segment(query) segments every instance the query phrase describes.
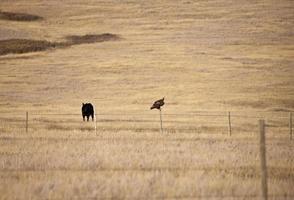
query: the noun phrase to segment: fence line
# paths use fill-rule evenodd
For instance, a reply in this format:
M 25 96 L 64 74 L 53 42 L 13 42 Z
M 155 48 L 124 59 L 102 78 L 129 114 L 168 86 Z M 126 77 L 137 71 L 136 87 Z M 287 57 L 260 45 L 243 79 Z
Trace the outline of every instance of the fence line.
M 237 166 L 235 170 L 232 166 L 232 168 L 226 168 L 215 170 L 215 167 L 203 167 L 185 168 L 177 167 L 179 168 L 158 167 L 142 168 L 138 167 L 128 168 L 98 168 L 94 169 L 90 166 L 82 168 L 73 168 L 61 166 L 59 169 L 55 167 L 47 168 L 49 167 L 41 167 L 29 166 L 25 168 L 21 168 L 23 167 L 18 163 L 21 163 L 20 159 L 15 158 L 14 161 L 16 163 L 16 167 L 12 168 L 6 167 L 6 163 L 4 161 L 2 164 L 2 169 L 0 169 L 0 173 L 7 172 L 61 172 L 146 172 L 144 173 L 151 172 L 159 172 L 157 171 L 166 172 L 186 172 L 207 171 L 228 172 L 232 171 L 233 172 L 239 169 L 238 168 Z M 9 162 L 13 161 L 12 158 Z M 46 162 L 48 163 L 47 159 Z
M 225 117 L 229 115 L 227 114 L 205 114 L 189 113 L 183 114 L 185 113 L 162 113 L 163 116 L 187 116 L 194 117 L 192 116 L 198 117 L 196 116 L 205 117 Z M 98 113 L 94 115 L 101 116 L 156 116 L 156 114 L 146 114 L 130 113 L 126 114 L 118 113 Z M 30 115 L 37 116 L 81 116 L 81 114 L 65 113 L 66 114 L 54 113 L 38 113 L 30 112 Z M 266 116 L 257 116 L 247 115 L 233 114 L 233 112 L 230 112 L 231 117 L 249 118 L 254 119 L 259 119 Z M 271 118 L 278 119 L 287 119 L 290 117 L 288 116 L 271 116 Z M 19 116 L 23 116 L 23 113 L 18 113 L 16 114 L 10 113 L 11 115 L 21 117 Z
M 224 199 L 243 199 L 241 200 L 250 199 L 257 199 L 259 200 L 260 196 L 256 194 L 247 195 L 249 194 L 243 195 L 234 194 L 228 195 L 225 194 L 221 195 L 214 195 L 212 194 L 206 195 L 200 194 L 202 195 L 189 195 L 169 196 L 144 196 L 134 197 L 124 196 L 123 200 L 124 199 L 133 200 L 143 199 L 141 200 L 148 199 L 175 199 Z M 104 199 L 108 200 L 109 199 L 111 200 L 116 199 L 112 196 L 106 196 L 100 197 L 102 196 L 97 196 L 91 197 L 84 196 L 80 197 L 72 197 L 69 199 L 79 200 L 91 200 Z M 274 200 L 282 199 L 284 200 L 289 198 L 292 199 L 294 198 L 294 195 L 277 194 L 271 194 L 273 195 L 269 195 L 270 199 L 276 199 Z M 62 200 L 67 199 L 69 198 L 48 198 L 48 200 Z M 201 193 L 201 192 L 202 191 L 198 192 Z
M 123 196 L 123 198 L 117 198 L 117 196 L 110 196 L 112 195 L 106 196 L 97 196 L 89 197 L 85 196 L 77 197 L 72 197 L 72 196 L 69 198 L 65 197 L 55 198 L 47 198 L 45 199 L 52 200 L 62 200 L 66 199 L 81 200 L 92 200 L 103 199 L 107 200 L 120 199 L 134 200 L 143 199 L 141 200 L 152 199 L 156 200 L 158 199 L 162 200 L 163 199 L 212 199 L 214 200 L 219 199 L 217 200 L 224 199 L 240 199 L 244 200 L 247 199 L 251 199 L 249 200 L 255 199 L 259 200 L 260 196 L 256 194 L 248 194 L 244 195 L 232 194 L 218 194 L 220 195 L 212 194 L 202 194 L 201 190 L 198 190 L 200 194 L 201 195 L 188 195 L 168 196 L 134 196 L 136 197 L 130 196 Z M 282 200 L 289 199 L 287 198 L 293 199 L 294 195 L 276 194 L 273 194 L 269 195 L 270 199 L 278 200 L 280 199 L 284 199 Z
M 293 111 L 259 111 L 251 110 L 247 111 L 239 110 L 230 110 L 231 113 L 243 113 L 262 114 L 283 114 L 288 113 Z M 192 111 L 189 113 L 168 113 L 171 115 L 193 115 L 199 113 L 223 113 L 219 115 L 226 115 L 227 111 L 225 110 L 194 110 L 196 111 Z M 44 113 L 37 111 L 31 111 L 29 112 L 35 115 L 82 115 L 79 113 L 56 113 L 42 112 Z M 1 114 L 13 114 L 18 113 L 20 114 L 27 111 L 25 110 L 21 111 L 0 111 Z M 137 113 L 136 112 L 132 113 L 127 113 L 129 114 L 121 113 L 110 113 L 111 116 L 112 115 L 141 115 L 141 113 Z M 102 115 L 109 115 L 108 113 L 106 113 L 100 112 L 96 110 L 97 114 Z M 147 113 L 145 114 L 142 115 L 155 115 Z M 143 112 L 147 112 L 145 109 Z
M 204 116 L 211 117 L 225 117 L 228 115 L 226 114 L 205 114 L 189 113 L 183 114 L 185 113 L 162 113 L 163 116 L 201 116 L 206 117 Z M 97 116 L 155 116 L 158 114 L 146 114 L 130 113 L 126 114 L 116 113 L 96 113 Z M 48 114 L 44 113 L 31 113 L 32 115 L 37 116 L 81 116 L 81 114 L 72 114 L 70 113 L 66 114 L 52 113 Z M 247 115 L 233 114 L 233 112 L 230 112 L 232 117 L 250 118 L 254 119 L 258 119 L 263 116 L 253 116 Z M 276 116 L 273 118 L 288 119 L 288 116 Z
M 286 112 L 263 112 L 265 111 L 251 113 L 246 115 L 244 114 L 234 113 L 230 111 L 226 113 L 222 110 L 221 113 L 215 113 L 221 111 L 196 111 L 192 113 L 160 113 L 160 131 L 163 132 L 163 127 L 162 129 L 164 123 L 169 124 L 165 129 L 171 129 L 184 131 L 188 128 L 190 132 L 194 129 L 199 128 L 199 126 L 192 125 L 192 121 L 201 119 L 196 117 L 210 117 L 210 119 L 206 119 L 203 123 L 209 125 L 200 125 L 207 128 L 212 127 L 222 127 L 223 130 L 227 125 L 227 131 L 229 136 L 233 135 L 232 134 L 232 129 L 237 128 L 237 127 L 234 123 L 239 125 L 238 130 L 242 130 L 242 126 L 239 124 L 244 124 L 248 126 L 248 124 L 252 124 L 252 122 L 248 121 L 247 122 L 243 121 L 242 122 L 234 120 L 234 118 L 242 118 L 250 120 L 264 118 L 269 120 L 266 126 L 275 128 L 280 127 L 289 126 L 289 138 L 292 139 L 292 133 L 293 135 L 292 126 L 292 114 L 290 111 L 288 116 Z M 118 122 L 133 123 L 154 123 L 159 119 L 156 119 L 156 113 L 148 114 L 150 113 L 99 113 L 98 114 L 96 110 L 93 129 L 97 135 L 99 122 L 108 123 Z M 28 132 L 29 130 L 29 114 L 30 116 L 30 120 L 47 123 L 75 123 L 78 121 L 72 120 L 73 121 L 56 119 L 50 121 L 45 118 L 47 116 L 81 116 L 81 114 L 73 113 L 41 113 L 31 112 L 25 111 L 25 131 Z M 24 114 L 18 116 L 13 115 L 13 120 L 9 117 L 4 115 L 0 116 L 0 121 L 6 122 L 11 124 L 18 123 L 22 122 Z M 274 115 L 268 116 L 256 116 L 257 113 L 274 113 Z M 185 124 L 190 124 L 193 126 L 187 126 L 185 130 L 180 126 Z M 121 117 L 121 119 L 107 119 L 106 117 L 115 117 Z M 176 123 L 173 125 L 181 125 L 178 127 L 171 126 L 171 123 Z M 286 120 L 283 122 L 274 120 L 283 120 L 288 119 L 288 123 Z M 149 117 L 155 118 L 153 120 L 149 119 Z M 163 120 L 162 116 L 166 116 Z M 35 125 L 36 126 L 40 126 L 39 124 Z M 281 116 L 282 113 L 285 116 Z M 129 117 L 126 120 L 125 117 Z M 175 116 L 175 119 L 171 118 Z M 137 128 L 141 128 L 138 125 Z M 144 120 L 144 116 L 146 117 Z

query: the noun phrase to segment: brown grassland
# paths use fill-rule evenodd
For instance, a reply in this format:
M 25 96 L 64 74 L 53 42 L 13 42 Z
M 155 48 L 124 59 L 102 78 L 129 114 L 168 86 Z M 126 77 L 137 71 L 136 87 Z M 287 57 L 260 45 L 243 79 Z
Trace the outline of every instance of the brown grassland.
M 258 133 L 258 119 L 266 119 L 269 199 L 294 199 L 294 140 L 289 140 L 289 112 L 294 111 L 294 4 L 292 0 L 266 0 L 262 1 L 246 0 L 161 0 L 140 1 L 132 0 L 110 1 L 94 0 L 51 0 L 1 0 L 0 5 L 0 199 L 260 199 L 260 183 Z M 80 111 L 82 102 L 94 103 L 98 122 L 82 122 Z M 164 132 L 160 133 L 158 111 L 148 109 L 153 101 L 164 96 L 167 102 L 163 109 L 163 122 Z M 228 136 L 228 111 L 231 111 L 232 137 Z M 29 130 L 25 131 L 25 111 L 29 111 Z M 94 128 L 97 124 L 97 135 Z

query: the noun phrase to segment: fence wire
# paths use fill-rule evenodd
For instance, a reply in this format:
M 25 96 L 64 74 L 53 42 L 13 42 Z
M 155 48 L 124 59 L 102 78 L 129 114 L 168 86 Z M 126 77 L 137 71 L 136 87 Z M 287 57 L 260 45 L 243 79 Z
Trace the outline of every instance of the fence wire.
M 13 130 L 26 131 L 54 130 L 58 131 L 87 131 L 104 132 L 121 131 L 144 132 L 158 132 L 160 128 L 160 118 L 159 113 L 96 113 L 94 121 L 90 118 L 89 122 L 82 120 L 81 114 L 77 113 L 58 113 L 28 112 L 28 120 L 26 117 L 26 112 L 8 112 L 1 114 L 0 120 L 0 130 L 3 132 L 8 132 Z M 276 136 L 287 137 L 292 134 L 292 119 L 289 118 L 289 113 L 283 112 L 245 112 L 205 111 L 196 111 L 192 113 L 162 113 L 163 130 L 167 133 L 196 133 L 219 134 L 226 134 L 230 135 L 239 134 L 251 134 L 258 131 L 258 119 L 265 119 L 266 122 L 267 134 Z

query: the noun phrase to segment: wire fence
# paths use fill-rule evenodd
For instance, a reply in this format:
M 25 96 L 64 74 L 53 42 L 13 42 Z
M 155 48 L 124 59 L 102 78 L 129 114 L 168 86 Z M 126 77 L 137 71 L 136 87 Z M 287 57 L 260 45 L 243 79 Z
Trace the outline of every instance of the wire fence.
M 130 197 L 126 196 L 122 199 L 134 200 L 141 199 L 189 199 L 204 199 L 219 200 L 223 199 L 230 200 L 236 199 L 249 200 L 260 200 L 260 196 L 256 194 L 247 195 L 249 194 L 247 194 L 243 196 L 241 195 L 225 195 L 227 194 L 221 195 L 203 195 L 199 194 L 201 195 L 196 195 L 176 196 L 167 196 L 169 197 L 161 196 L 163 197 L 158 196 L 154 196 L 148 197 L 144 196 L 138 197 Z M 292 200 L 294 197 L 294 195 L 287 195 L 282 194 L 278 195 L 270 195 L 268 199 L 279 200 Z M 113 197 L 104 197 L 98 196 L 100 197 L 80 197 L 72 198 L 70 199 L 81 200 L 79 199 L 87 200 L 106 199 L 116 199 Z M 65 198 L 50 198 L 50 200 L 62 200 Z
M 139 132 L 187 133 L 216 134 L 228 135 L 230 136 L 243 134 L 244 136 L 258 132 L 258 119 L 264 119 L 266 123 L 267 135 L 277 137 L 287 137 L 292 139 L 292 112 L 245 112 L 235 111 L 231 112 L 217 111 L 198 111 L 191 113 L 167 113 L 163 112 L 161 116 L 157 113 L 96 113 L 93 122 L 91 117 L 89 121 L 83 122 L 81 114 L 75 113 L 48 113 L 26 112 L 20 113 L 8 112 L 0 116 L 0 130 L 6 132 L 10 130 L 18 130 L 28 132 L 33 132 L 43 130 L 68 131 L 83 131 L 94 132 L 97 134 L 105 132 L 120 132 L 124 131 Z

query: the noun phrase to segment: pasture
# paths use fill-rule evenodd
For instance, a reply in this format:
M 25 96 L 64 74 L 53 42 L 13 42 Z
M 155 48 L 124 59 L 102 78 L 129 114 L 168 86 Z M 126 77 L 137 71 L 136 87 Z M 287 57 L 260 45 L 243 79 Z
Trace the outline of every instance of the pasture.
M 294 143 L 289 138 L 289 113 L 294 111 L 294 38 L 293 34 L 294 20 L 294 5 L 292 0 L 275 1 L 271 0 L 257 2 L 244 0 L 232 1 L 177 1 L 163 0 L 139 1 L 131 0 L 89 1 L 75 0 L 53 1 L 16 0 L 12 2 L 3 0 L 0 5 L 0 199 L 260 199 L 260 183 L 258 133 L 258 119 L 266 119 L 269 199 L 294 199 Z M 97 119 L 97 135 L 94 130 L 94 122 L 82 122 L 81 105 L 90 101 L 95 107 Z M 166 102 L 163 109 L 163 122 L 164 132 L 160 134 L 159 112 L 150 108 L 153 101 L 163 97 Z M 228 111 L 232 114 L 232 136 L 228 135 Z M 25 131 L 25 114 L 28 110 L 29 116 L 29 129 Z

